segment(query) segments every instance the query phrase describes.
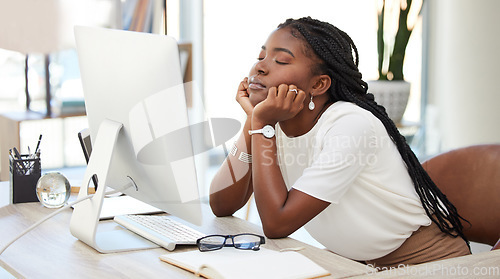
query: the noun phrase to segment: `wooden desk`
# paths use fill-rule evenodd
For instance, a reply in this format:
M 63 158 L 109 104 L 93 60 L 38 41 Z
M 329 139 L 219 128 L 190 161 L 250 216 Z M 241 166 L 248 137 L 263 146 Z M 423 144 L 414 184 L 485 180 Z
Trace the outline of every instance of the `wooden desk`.
M 8 181 L 1 181 L 0 184 L 0 208 L 9 204 L 11 204 L 11 200 L 10 193 L 11 193 L 10 188 L 10 182 Z
M 71 210 L 67 210 L 42 224 L 10 246 L 0 257 L 0 266 L 17 277 L 36 278 L 184 278 L 199 278 L 193 274 L 159 260 L 159 256 L 170 252 L 161 248 L 130 252 L 107 254 L 101 254 L 72 236 L 69 230 L 69 223 L 71 215 Z M 300 252 L 331 272 L 331 278 L 347 277 L 365 274 L 372 271 L 364 265 L 329 252 L 303 243 L 291 238 L 274 240 L 266 240 L 264 247 L 276 250 L 292 247 L 306 247 Z M 26 203 L 22 204 L 11 204 L 0 208 L 0 247 L 35 222 L 50 213 L 54 210 L 45 208 L 40 203 Z M 244 232 L 263 233 L 259 226 L 235 217 L 216 218 L 206 207 L 204 211 L 203 225 L 195 228 L 207 234 L 216 233 L 232 234 Z M 112 221 L 104 221 L 101 229 L 121 229 Z M 175 252 L 198 249 L 194 247 L 182 247 L 175 250 Z

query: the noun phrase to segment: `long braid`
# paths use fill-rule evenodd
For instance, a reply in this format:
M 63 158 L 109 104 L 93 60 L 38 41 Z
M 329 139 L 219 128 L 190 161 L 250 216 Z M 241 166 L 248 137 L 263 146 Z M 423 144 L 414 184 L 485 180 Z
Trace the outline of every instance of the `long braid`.
M 344 32 L 329 23 L 306 17 L 295 20 L 291 18 L 277 27 L 280 28 L 290 27 L 293 35 L 306 41 L 306 48 L 311 48 L 322 63 L 314 71 L 328 74 L 333 81 L 328 93 L 332 102 L 339 100 L 351 102 L 370 112 L 381 121 L 398 150 L 407 167 L 409 174 L 426 213 L 433 222 L 444 232 L 453 236 L 460 236 L 466 240 L 460 219 L 464 220 L 458 213 L 455 207 L 438 188 L 431 179 L 399 131 L 394 123 L 389 117 L 384 107 L 379 105 L 375 102 L 373 94 L 367 92 L 368 88 L 367 83 L 362 80 L 362 76 L 358 69 L 359 58 L 357 49 L 351 38 Z

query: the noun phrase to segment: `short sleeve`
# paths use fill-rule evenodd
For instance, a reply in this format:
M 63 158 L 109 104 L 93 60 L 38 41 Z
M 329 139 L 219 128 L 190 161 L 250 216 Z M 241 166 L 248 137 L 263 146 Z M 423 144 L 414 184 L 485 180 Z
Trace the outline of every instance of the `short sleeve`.
M 369 119 L 362 114 L 348 113 L 332 119 L 323 125 L 324 128 L 316 135 L 315 144 L 319 145 L 318 152 L 314 155 L 312 164 L 305 169 L 301 177 L 294 183 L 293 188 L 300 191 L 317 198 L 332 203 L 338 203 L 347 190 L 363 169 L 376 161 L 376 139 L 374 127 Z

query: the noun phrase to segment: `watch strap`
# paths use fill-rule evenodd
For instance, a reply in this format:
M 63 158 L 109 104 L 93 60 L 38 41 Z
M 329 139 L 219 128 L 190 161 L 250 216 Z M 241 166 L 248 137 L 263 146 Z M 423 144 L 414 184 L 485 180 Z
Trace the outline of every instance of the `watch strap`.
M 269 138 L 271 138 L 275 136 L 275 130 L 273 126 L 269 125 L 265 125 L 263 128 L 256 130 L 249 130 L 249 135 L 257 134 L 259 133 L 264 135 L 264 137 Z

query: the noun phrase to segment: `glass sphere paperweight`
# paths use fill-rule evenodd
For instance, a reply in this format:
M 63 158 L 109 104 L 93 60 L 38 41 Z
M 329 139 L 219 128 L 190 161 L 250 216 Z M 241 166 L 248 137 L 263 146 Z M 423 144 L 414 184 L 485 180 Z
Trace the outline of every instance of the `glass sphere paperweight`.
M 70 196 L 71 192 L 71 188 L 70 184 L 68 180 L 65 176 L 58 172 L 50 172 L 41 176 L 37 183 L 36 188 L 36 192 L 38 199 L 45 207 L 50 208 L 55 208 L 62 207 L 68 200 Z

